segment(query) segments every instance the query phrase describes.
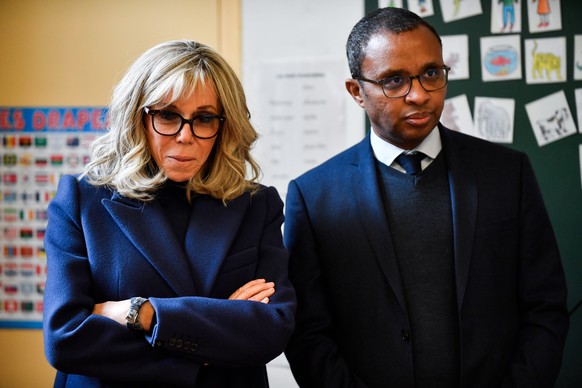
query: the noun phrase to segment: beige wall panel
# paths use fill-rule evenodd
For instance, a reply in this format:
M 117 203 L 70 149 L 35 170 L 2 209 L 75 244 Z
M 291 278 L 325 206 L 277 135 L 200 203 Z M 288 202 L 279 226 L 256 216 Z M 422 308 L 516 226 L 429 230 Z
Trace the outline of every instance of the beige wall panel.
M 48 106 L 53 105 L 107 105 L 112 88 L 135 58 L 149 47 L 166 40 L 187 38 L 200 41 L 218 49 L 219 39 L 219 2 L 206 0 L 167 0 L 163 2 L 148 0 L 102 0 L 98 1 L 80 0 L 27 0 L 11 1 L 1 0 L 0 5 L 0 37 L 1 41 L 0 82 L 2 89 L 0 96 L 0 105 Z

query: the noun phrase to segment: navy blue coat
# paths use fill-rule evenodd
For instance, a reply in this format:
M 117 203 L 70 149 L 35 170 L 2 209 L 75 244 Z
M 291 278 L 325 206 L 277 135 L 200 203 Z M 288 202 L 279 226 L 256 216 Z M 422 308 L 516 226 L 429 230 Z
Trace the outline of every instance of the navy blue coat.
M 551 387 L 558 374 L 568 327 L 565 278 L 554 234 L 531 166 L 525 154 L 440 127 L 450 187 L 454 240 L 454 272 L 460 331 L 460 387 L 498 387 L 502 386 Z M 285 243 L 290 252 L 290 276 L 297 293 L 296 330 L 286 350 L 286 356 L 301 387 L 333 388 L 350 387 L 414 387 L 410 326 L 394 246 L 382 201 L 370 140 L 367 136 L 363 141 L 291 182 L 286 199 Z
M 125 198 L 104 188 L 97 188 L 66 174 L 61 178 L 56 196 L 49 205 L 49 220 L 45 237 L 48 271 L 44 303 L 44 324 L 45 352 L 48 360 L 58 371 L 55 385 L 71 387 L 131 386 L 135 385 L 209 387 L 266 387 L 266 363 L 282 352 L 294 326 L 295 293 L 287 278 L 288 255 L 282 241 L 283 204 L 276 190 L 264 187 L 252 198 L 248 192 L 225 205 L 220 201 L 207 196 L 195 196 L 183 250 L 158 202 L 145 203 Z M 135 296 L 148 297 L 156 311 L 157 325 L 150 335 L 132 331 L 108 318 L 91 314 L 95 303 L 128 299 Z M 230 294 L 250 280 L 263 277 L 274 282 L 276 290 L 269 303 L 227 300 Z

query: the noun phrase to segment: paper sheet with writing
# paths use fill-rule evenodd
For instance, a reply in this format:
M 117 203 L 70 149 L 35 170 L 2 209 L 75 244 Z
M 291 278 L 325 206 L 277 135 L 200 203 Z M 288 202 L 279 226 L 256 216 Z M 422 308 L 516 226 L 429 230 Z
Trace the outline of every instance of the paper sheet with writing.
M 261 63 L 257 72 L 255 96 L 252 112 L 252 120 L 260 136 L 253 153 L 264 172 L 262 183 L 276 187 L 284 199 L 289 181 L 311 168 L 316 166 L 346 148 L 346 136 L 345 101 L 348 94 L 344 87 L 345 73 L 345 65 L 342 61 L 326 60 L 300 61 L 288 61 L 278 60 Z

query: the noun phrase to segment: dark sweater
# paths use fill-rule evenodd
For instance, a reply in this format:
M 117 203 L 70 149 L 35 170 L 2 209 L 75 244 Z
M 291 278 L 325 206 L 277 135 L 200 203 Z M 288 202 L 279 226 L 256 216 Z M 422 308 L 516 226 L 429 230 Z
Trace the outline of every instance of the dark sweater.
M 378 170 L 383 186 L 382 191 L 384 204 L 397 257 L 406 300 L 411 332 L 411 341 L 413 348 L 415 387 L 458 387 L 458 323 L 455 297 L 454 274 L 454 262 L 451 203 L 445 161 L 442 153 L 422 172 L 416 176 L 407 175 L 378 162 Z

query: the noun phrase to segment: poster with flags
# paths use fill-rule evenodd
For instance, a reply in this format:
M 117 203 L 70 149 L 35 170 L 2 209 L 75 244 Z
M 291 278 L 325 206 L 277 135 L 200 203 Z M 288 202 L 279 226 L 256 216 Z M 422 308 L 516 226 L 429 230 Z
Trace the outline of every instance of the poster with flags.
M 63 174 L 78 173 L 89 160 L 89 144 L 106 129 L 106 109 L 102 107 L 0 107 L 0 309 L 0 327 L 29 328 L 42 328 L 42 320 L 44 287 L 47 273 L 44 237 L 47 221 L 47 206 L 55 194 L 59 179 Z

